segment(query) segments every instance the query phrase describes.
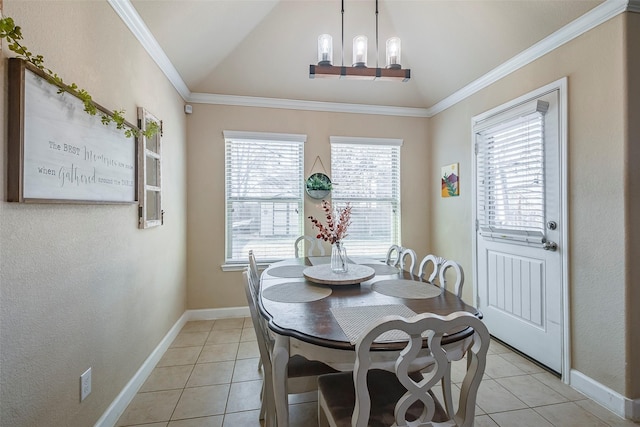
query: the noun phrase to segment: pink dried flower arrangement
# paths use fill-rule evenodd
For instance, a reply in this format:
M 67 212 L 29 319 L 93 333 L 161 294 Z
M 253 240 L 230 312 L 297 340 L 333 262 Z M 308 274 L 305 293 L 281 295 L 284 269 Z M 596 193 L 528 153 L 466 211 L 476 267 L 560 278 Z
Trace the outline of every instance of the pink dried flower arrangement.
M 323 199 L 321 206 L 325 213 L 326 221 L 326 226 L 312 216 L 308 217 L 318 230 L 317 238 L 329 242 L 333 244 L 344 239 L 347 235 L 347 229 L 351 223 L 350 218 L 352 209 L 349 203 L 342 209 L 336 209 L 339 218 L 336 221 L 334 212 L 331 203 Z

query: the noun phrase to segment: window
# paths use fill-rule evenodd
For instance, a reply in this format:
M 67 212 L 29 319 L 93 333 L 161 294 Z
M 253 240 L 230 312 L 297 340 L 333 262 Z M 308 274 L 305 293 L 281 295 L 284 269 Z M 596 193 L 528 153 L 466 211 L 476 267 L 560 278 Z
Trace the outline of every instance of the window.
M 138 106 L 138 126 L 141 131 L 146 131 L 150 123 L 154 122 L 158 125 L 159 131 L 149 138 L 141 134 L 139 142 L 139 148 L 140 152 L 138 170 L 139 200 L 139 228 L 148 228 L 161 225 L 163 222 L 161 172 L 161 150 L 162 122 L 149 113 L 146 109 Z
M 347 202 L 351 202 L 352 210 L 351 224 L 346 241 L 349 254 L 384 257 L 391 244 L 400 244 L 400 148 L 403 140 L 394 139 L 331 137 L 331 161 L 332 181 L 335 185 L 332 191 L 332 202 L 338 206 L 344 206 Z
M 303 183 L 303 144 L 306 139 L 305 135 L 260 133 L 225 131 L 225 153 L 226 227 L 226 263 L 246 263 L 248 259 L 248 252 L 251 248 L 259 261 L 270 261 L 294 256 L 294 243 L 296 238 L 303 234 Z
M 549 106 L 548 102 L 537 100 L 506 111 L 477 124 L 474 129 L 476 136 L 477 174 L 477 216 L 479 229 L 482 235 L 515 235 L 540 237 L 544 235 L 545 228 L 544 135 L 544 116 Z

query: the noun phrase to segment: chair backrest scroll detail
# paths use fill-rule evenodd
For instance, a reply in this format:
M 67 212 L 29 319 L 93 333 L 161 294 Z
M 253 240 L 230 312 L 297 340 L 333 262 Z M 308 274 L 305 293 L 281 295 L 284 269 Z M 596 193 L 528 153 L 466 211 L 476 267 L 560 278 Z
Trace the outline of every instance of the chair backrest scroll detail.
M 407 271 L 413 275 L 416 261 L 416 254 L 414 250 L 407 248 L 403 248 L 400 255 L 400 269 Z M 407 260 L 408 257 L 408 262 Z
M 391 245 L 387 252 L 386 260 L 386 264 L 395 267 L 399 266 L 400 260 L 400 256 L 403 249 L 401 246 L 397 245 Z
M 399 330 L 407 333 L 410 337 L 406 347 L 402 351 L 395 364 L 395 375 L 407 391 L 396 403 L 394 417 L 397 426 L 416 425 L 431 425 L 436 409 L 436 403 L 433 396 L 429 391 L 440 381 L 451 374 L 450 363 L 441 343 L 443 336 L 450 331 L 467 327 L 473 328 L 473 343 L 468 352 L 467 371 L 462 383 L 458 408 L 446 407 L 448 418 L 455 421 L 457 427 L 473 426 L 477 391 L 486 365 L 486 355 L 489 344 L 489 334 L 486 327 L 481 320 L 469 313 L 457 312 L 444 317 L 428 313 L 418 315 L 408 319 L 398 316 L 387 316 L 373 323 L 361 336 L 356 345 L 356 360 L 353 375 L 356 397 L 356 403 L 352 417 L 352 427 L 367 427 L 371 411 L 371 399 L 367 385 L 367 378 L 371 365 L 370 353 L 373 342 L 386 331 Z M 428 347 L 434 360 L 432 369 L 423 374 L 423 379 L 417 383 L 409 374 L 409 367 L 422 349 L 423 336 L 426 331 L 428 339 Z M 419 420 L 407 420 L 407 412 L 411 406 L 420 401 L 424 408 Z M 434 421 L 433 426 L 440 425 Z

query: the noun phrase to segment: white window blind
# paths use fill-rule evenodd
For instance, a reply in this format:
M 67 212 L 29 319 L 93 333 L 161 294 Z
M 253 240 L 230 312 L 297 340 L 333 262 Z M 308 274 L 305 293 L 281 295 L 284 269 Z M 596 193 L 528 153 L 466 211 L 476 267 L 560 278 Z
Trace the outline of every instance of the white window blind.
M 294 256 L 294 243 L 296 238 L 303 234 L 303 143 L 306 137 L 302 135 L 242 133 L 226 131 L 225 168 L 226 212 L 226 263 L 240 262 L 245 264 L 248 259 L 248 252 L 251 248 L 259 261 L 270 261 Z
M 331 169 L 334 186 L 332 192 L 333 203 L 341 207 L 350 201 L 352 208 L 351 224 L 345 244 L 349 254 L 384 257 L 390 245 L 399 244 L 400 238 L 400 150 L 401 140 L 389 139 L 331 137 Z
M 490 119 L 476 127 L 477 178 L 478 187 L 477 202 L 478 209 L 477 216 L 479 228 L 482 235 L 493 237 L 515 237 L 520 236 L 525 239 L 529 236 L 540 237 L 544 235 L 545 225 L 544 138 L 544 114 L 547 110 L 548 102 L 536 101 L 521 108 L 517 108 Z

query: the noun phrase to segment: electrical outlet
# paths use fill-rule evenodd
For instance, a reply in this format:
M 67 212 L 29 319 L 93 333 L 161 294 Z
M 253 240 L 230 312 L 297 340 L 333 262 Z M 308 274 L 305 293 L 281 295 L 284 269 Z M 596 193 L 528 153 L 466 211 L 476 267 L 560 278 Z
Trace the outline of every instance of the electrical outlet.
M 83 401 L 91 392 L 91 367 L 85 371 L 80 377 L 80 401 Z

